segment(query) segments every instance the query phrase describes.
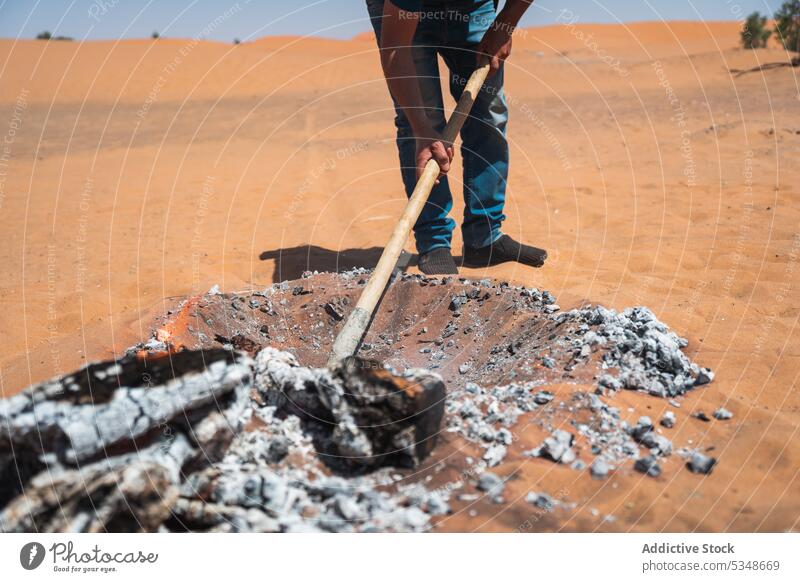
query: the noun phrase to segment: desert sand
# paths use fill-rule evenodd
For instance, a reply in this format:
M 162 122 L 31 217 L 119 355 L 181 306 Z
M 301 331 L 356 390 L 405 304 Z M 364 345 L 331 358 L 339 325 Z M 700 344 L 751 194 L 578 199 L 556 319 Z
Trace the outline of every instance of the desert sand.
M 715 382 L 682 398 L 674 440 L 712 449 L 720 461 L 711 476 L 692 475 L 675 458 L 668 478 L 653 480 L 631 471 L 597 483 L 584 472 L 532 462 L 513 449 L 497 472 L 519 475 L 508 487 L 517 502 L 504 511 L 488 506 L 475 517 L 462 512 L 439 521 L 436 530 L 673 531 L 798 531 L 800 527 L 800 390 L 800 293 L 798 287 L 800 248 L 800 89 L 787 53 L 774 47 L 755 51 L 738 50 L 738 24 L 669 22 L 619 25 L 573 25 L 519 30 L 507 69 L 512 158 L 505 232 L 548 250 L 551 256 L 542 270 L 510 265 L 461 272 L 472 279 L 489 277 L 551 291 L 563 309 L 590 302 L 618 309 L 643 304 L 690 342 L 686 355 L 717 372 Z M 0 364 L 0 390 L 4 396 L 90 361 L 118 356 L 126 347 L 151 337 L 156 317 L 184 297 L 199 294 L 218 284 L 223 291 L 251 291 L 311 271 L 373 266 L 404 201 L 395 152 L 391 107 L 371 36 L 364 34 L 350 41 L 273 37 L 236 45 L 181 39 L 93 42 L 0 41 L 0 230 L 5 237 L 0 253 L 0 321 L 4 343 Z M 543 518 L 521 499 L 528 489 L 559 491 L 582 510 Z M 621 409 L 658 418 L 667 405 L 662 399 L 624 392 L 614 398 Z M 692 410 L 710 411 L 723 405 L 735 414 L 731 421 L 703 423 L 687 417 Z M 460 214 L 460 167 L 457 161 L 451 177 Z

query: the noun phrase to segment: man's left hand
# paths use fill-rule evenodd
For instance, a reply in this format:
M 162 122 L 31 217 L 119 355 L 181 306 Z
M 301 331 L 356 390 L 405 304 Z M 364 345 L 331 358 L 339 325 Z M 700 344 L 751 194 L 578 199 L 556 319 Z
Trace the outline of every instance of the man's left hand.
M 490 29 L 486 32 L 477 49 L 479 62 L 484 59 L 488 59 L 490 64 L 490 69 L 489 76 L 493 75 L 499 70 L 503 63 L 510 54 L 512 45 L 512 36 L 508 26 L 502 23 L 495 21 Z

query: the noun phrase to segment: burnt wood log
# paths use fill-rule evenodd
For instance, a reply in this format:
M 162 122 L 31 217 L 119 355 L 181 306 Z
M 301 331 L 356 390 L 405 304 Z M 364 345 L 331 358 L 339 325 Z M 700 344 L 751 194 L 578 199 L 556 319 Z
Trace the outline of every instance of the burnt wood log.
M 414 467 L 429 454 L 435 443 L 444 413 L 445 385 L 438 375 L 420 370 L 411 370 L 401 377 L 381 368 L 377 362 L 351 357 L 336 365 L 333 370 L 302 368 L 290 354 L 267 348 L 256 357 L 256 387 L 268 403 L 277 407 L 280 414 L 296 414 L 305 422 L 307 429 L 314 437 L 317 450 L 332 469 L 347 473 L 365 471 L 382 466 Z
M 53 456 L 58 462 L 72 465 L 109 453 L 108 449 L 118 445 L 129 446 L 155 429 L 162 430 L 172 423 L 186 427 L 214 411 L 223 410 L 229 397 L 237 388 L 248 387 L 252 381 L 250 360 L 243 356 L 219 349 L 193 352 L 188 351 L 151 357 L 126 356 L 116 361 L 88 365 L 78 372 L 34 386 L 20 394 L 0 402 L 0 454 L 15 450 L 18 455 L 22 453 Z
M 313 515 L 330 530 L 343 513 L 360 515 L 359 502 L 388 529 L 411 529 L 401 511 L 393 521 L 388 518 L 400 506 L 366 494 L 352 499 L 317 490 L 327 471 L 319 461 L 350 477 L 384 466 L 415 466 L 430 452 L 441 425 L 444 408 L 444 386 L 439 376 L 418 370 L 398 376 L 366 360 L 349 359 L 333 370 L 300 367 L 292 355 L 268 347 L 251 360 L 246 354 L 221 349 L 126 356 L 117 360 L 91 364 L 72 374 L 44 382 L 0 402 L 0 531 L 21 532 L 188 531 L 296 531 L 305 527 L 304 514 Z M 290 462 L 289 450 L 299 439 L 317 448 Z M 254 414 L 270 419 L 271 428 L 251 422 Z
M 88 365 L 77 372 L 36 385 L 0 404 L 0 531 L 152 531 L 168 517 L 184 473 L 218 460 L 246 419 L 252 381 L 252 361 L 247 356 L 222 350 L 144 356 L 128 355 L 118 360 Z

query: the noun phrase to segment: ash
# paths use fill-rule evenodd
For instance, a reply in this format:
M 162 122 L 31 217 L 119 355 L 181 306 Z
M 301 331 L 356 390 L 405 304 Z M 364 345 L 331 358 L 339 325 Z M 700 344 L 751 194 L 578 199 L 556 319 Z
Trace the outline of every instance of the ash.
M 713 374 L 709 369 L 700 367 L 689 360 L 681 350 L 688 345 L 688 341 L 672 332 L 646 307 L 628 308 L 621 313 L 598 306 L 592 306 L 560 314 L 556 320 L 560 322 L 579 322 L 581 338 L 575 341 L 575 347 L 585 354 L 597 346 L 605 346 L 602 364 L 603 369 L 615 372 L 615 374 L 604 374 L 599 381 L 600 386 L 615 390 L 622 389 L 640 390 L 659 397 L 673 397 L 713 381 Z

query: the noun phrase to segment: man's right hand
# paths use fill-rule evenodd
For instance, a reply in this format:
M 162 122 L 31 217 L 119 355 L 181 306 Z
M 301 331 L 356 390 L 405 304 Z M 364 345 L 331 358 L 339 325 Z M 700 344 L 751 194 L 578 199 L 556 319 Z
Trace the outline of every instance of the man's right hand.
M 416 170 L 417 178 L 419 178 L 426 166 L 429 160 L 433 159 L 439 166 L 440 173 L 436 180 L 436 184 L 440 183 L 440 178 L 448 173 L 454 154 L 454 150 L 452 144 L 445 144 L 439 136 L 427 138 L 417 138 L 416 143 Z

